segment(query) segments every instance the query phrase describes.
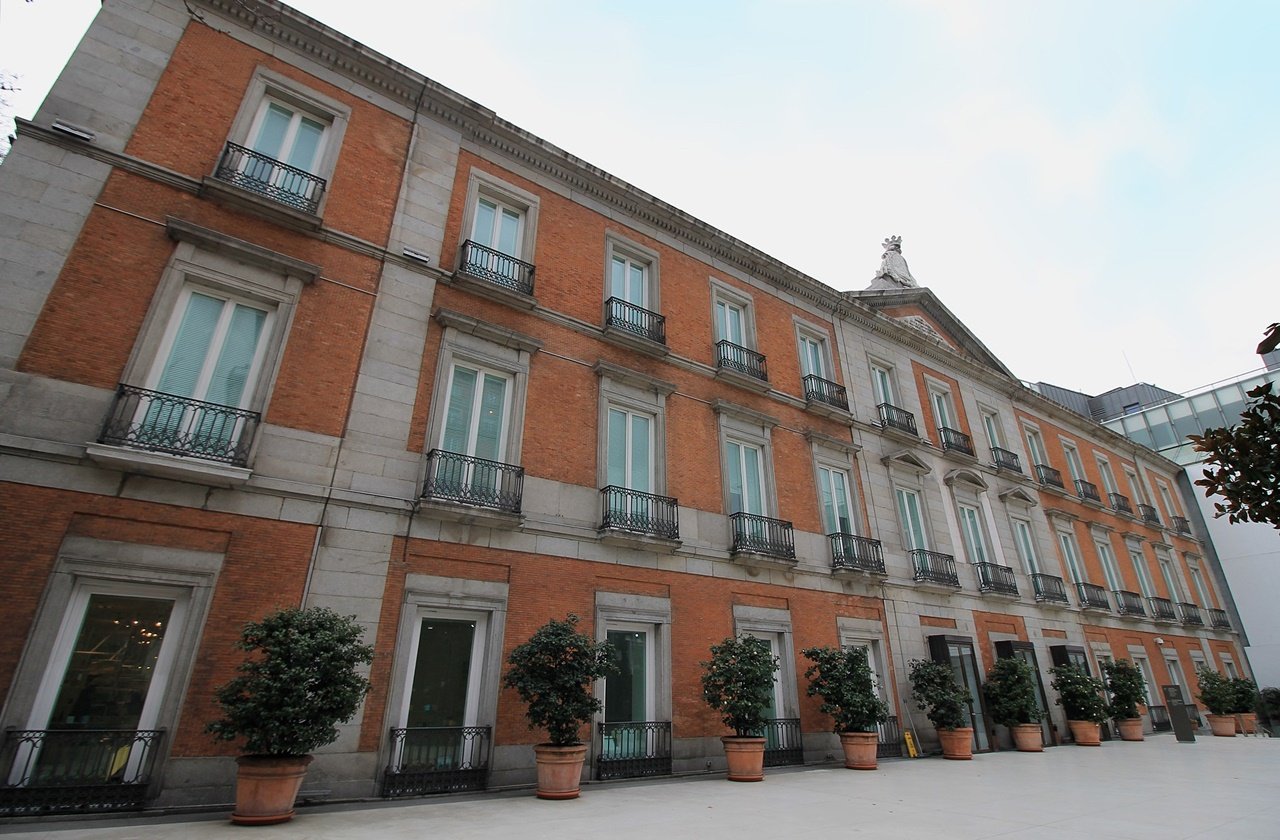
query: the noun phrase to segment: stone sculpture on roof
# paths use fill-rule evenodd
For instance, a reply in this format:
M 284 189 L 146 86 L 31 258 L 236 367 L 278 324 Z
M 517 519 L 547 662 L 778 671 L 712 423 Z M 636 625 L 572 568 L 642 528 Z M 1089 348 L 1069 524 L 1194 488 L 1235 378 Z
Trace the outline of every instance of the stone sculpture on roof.
M 880 269 L 873 279 L 870 289 L 889 288 L 914 288 L 919 286 L 911 274 L 904 257 L 901 253 L 901 236 L 890 236 L 884 240 L 883 245 L 885 249 Z

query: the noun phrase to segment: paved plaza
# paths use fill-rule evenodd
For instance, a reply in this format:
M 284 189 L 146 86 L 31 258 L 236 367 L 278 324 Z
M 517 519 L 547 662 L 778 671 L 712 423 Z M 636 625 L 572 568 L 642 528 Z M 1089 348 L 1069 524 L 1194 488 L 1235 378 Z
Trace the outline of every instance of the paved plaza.
M 324 806 L 302 809 L 290 824 L 247 829 L 230 825 L 222 814 L 0 825 L 0 835 L 56 840 L 91 837 L 95 840 L 263 838 L 274 840 L 326 840 L 330 838 L 438 838 L 445 840 L 476 838 L 646 838 L 830 838 L 834 837 L 1035 840 L 1183 840 L 1277 840 L 1280 836 L 1280 740 L 1259 738 L 1201 739 L 1195 744 L 1178 744 L 1172 735 L 1160 735 L 1139 743 L 1106 742 L 1101 748 L 1057 747 L 1038 755 L 1004 752 L 977 756 L 973 762 L 950 762 L 938 758 L 882 761 L 878 772 L 858 772 L 829 766 L 770 771 L 764 783 L 736 784 L 715 776 L 590 785 L 576 802 L 543 802 L 526 791 L 471 796 Z

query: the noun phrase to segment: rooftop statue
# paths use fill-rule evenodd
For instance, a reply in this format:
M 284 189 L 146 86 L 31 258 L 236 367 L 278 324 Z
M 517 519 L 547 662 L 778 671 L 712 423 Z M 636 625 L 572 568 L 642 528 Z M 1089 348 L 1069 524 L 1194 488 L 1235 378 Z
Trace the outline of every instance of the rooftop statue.
M 910 272 L 905 259 L 901 253 L 901 236 L 892 236 L 885 239 L 883 243 L 885 249 L 880 270 L 872 280 L 872 288 L 889 288 L 893 287 L 912 288 L 919 286 Z

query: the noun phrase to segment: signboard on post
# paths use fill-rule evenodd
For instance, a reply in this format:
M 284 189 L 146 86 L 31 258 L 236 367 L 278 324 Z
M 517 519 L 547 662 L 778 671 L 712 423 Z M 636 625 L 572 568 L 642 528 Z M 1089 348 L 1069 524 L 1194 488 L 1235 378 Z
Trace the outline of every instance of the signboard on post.
M 1178 742 L 1194 743 L 1196 739 L 1188 717 L 1181 687 L 1177 685 L 1162 685 L 1161 690 L 1169 717 Z

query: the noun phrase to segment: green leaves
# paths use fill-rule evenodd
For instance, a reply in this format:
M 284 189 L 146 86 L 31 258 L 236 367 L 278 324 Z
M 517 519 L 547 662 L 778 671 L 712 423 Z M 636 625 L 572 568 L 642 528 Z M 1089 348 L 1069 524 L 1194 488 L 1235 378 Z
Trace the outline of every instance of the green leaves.
M 1058 704 L 1062 706 L 1069 720 L 1101 722 L 1107 718 L 1110 712 L 1109 706 L 1102 693 L 1105 687 L 1102 680 L 1091 676 L 1080 666 L 1071 664 L 1052 667 L 1049 672 L 1054 675 L 1051 685 L 1059 694 Z
M 876 725 L 888 719 L 889 711 L 887 706 L 876 694 L 866 648 L 857 647 L 844 650 L 828 647 L 816 647 L 803 650 L 803 655 L 814 663 L 803 674 L 809 681 L 808 696 L 821 696 L 823 700 L 819 710 L 835 719 L 837 732 L 857 732 L 874 730 Z
M 578 616 L 570 613 L 564 621 L 552 620 L 541 627 L 525 642 L 513 649 L 507 660 L 510 668 L 504 677 L 504 684 L 516 691 L 526 705 L 530 728 L 546 728 L 550 744 L 561 746 L 579 743 L 578 731 L 603 706 L 592 692 L 594 682 L 616 671 L 614 647 L 607 642 L 596 642 L 576 630 Z
M 925 712 L 931 723 L 938 729 L 956 729 L 966 726 L 967 705 L 974 699 L 967 690 L 956 683 L 950 665 L 930 660 L 912 660 L 909 664 L 909 678 L 912 688 L 912 695 L 919 709 Z
M 1198 451 L 1204 453 L 1207 467 L 1195 484 L 1205 488 L 1206 497 L 1221 496 L 1227 503 L 1214 502 L 1215 517 L 1226 516 L 1231 523 L 1250 522 L 1266 523 L 1280 529 L 1280 395 L 1272 394 L 1272 383 L 1268 382 L 1248 391 L 1250 401 L 1235 427 L 1208 429 L 1201 435 L 1188 435 Z
M 722 721 L 740 737 L 759 735 L 765 724 L 764 712 L 770 705 L 778 659 L 771 653 L 767 642 L 744 634 L 733 638 L 726 638 L 720 644 L 711 646 L 711 660 L 700 663 L 704 670 L 702 678 L 703 696 L 708 705 L 722 712 Z
M 983 687 L 993 721 L 999 725 L 1010 726 L 1021 724 L 1037 723 L 1043 719 L 1045 712 L 1040 707 L 1036 696 L 1035 677 L 1031 667 L 1026 661 L 1011 657 L 998 659 L 988 674 Z
M 1118 719 L 1139 717 L 1137 705 L 1146 700 L 1146 687 L 1145 680 L 1139 668 L 1128 659 L 1119 659 L 1113 661 L 1103 662 L 1101 666 L 1111 700 L 1111 715 Z

